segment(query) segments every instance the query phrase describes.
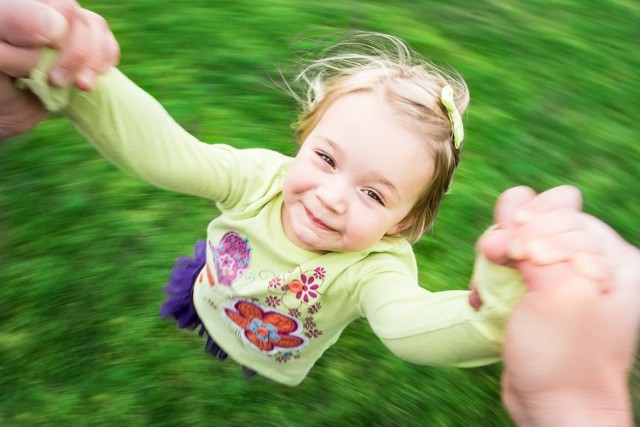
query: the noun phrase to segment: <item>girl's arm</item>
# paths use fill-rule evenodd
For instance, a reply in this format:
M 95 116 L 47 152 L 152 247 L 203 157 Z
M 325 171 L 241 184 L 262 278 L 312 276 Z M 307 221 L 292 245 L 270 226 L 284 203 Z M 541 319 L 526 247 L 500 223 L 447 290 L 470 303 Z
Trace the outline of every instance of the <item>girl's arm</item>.
M 522 277 L 528 281 L 554 283 L 553 279 L 562 280 L 562 272 L 554 268 L 530 268 L 517 262 L 518 270 L 494 264 L 508 262 L 513 248 L 523 247 L 523 256 L 548 262 L 564 261 L 564 256 L 578 251 L 597 252 L 598 248 L 590 239 L 577 233 L 579 223 L 574 221 L 581 204 L 581 195 L 575 188 L 564 186 L 537 195 L 530 189 L 519 187 L 505 192 L 498 201 L 495 211 L 495 222 L 501 226 L 483 235 L 478 244 L 478 254 L 473 277 L 482 304 L 476 304 L 477 310 L 468 302 L 470 292 L 456 291 L 429 293 L 415 285 L 415 279 L 409 274 L 401 277 L 402 265 L 397 259 L 394 267 L 383 274 L 377 274 L 367 280 L 375 285 L 363 287 L 358 296 L 364 313 L 369 319 L 374 329 L 393 352 L 404 359 L 418 363 L 471 366 L 500 359 L 505 326 L 510 313 L 526 291 Z M 387 259 L 383 263 L 392 267 L 395 259 Z M 561 227 L 558 218 L 566 220 L 566 228 Z M 531 249 L 543 249 L 539 255 Z
M 518 300 L 525 290 L 518 273 L 512 269 L 491 264 L 481 257 L 476 265 L 475 280 L 482 286 L 488 280 L 492 281 L 492 287 L 503 290 L 493 300 L 485 299 L 483 307 L 479 311 L 472 308 L 468 301 L 470 291 L 430 292 L 420 287 L 409 273 L 402 274 L 402 269 L 393 259 L 375 260 L 375 265 L 384 265 L 380 271 L 372 272 L 352 294 L 374 331 L 391 351 L 400 358 L 409 362 L 426 365 L 441 365 L 467 367 L 489 364 L 500 360 L 505 324 L 511 308 Z
M 49 110 L 61 112 L 71 120 L 105 158 L 122 168 L 132 172 L 150 183 L 168 189 L 208 198 L 222 203 L 229 202 L 229 197 L 236 197 L 230 179 L 236 179 L 233 172 L 246 168 L 247 160 L 231 147 L 223 145 L 210 145 L 196 139 L 175 122 L 158 102 L 114 68 L 100 77 L 95 88 L 90 92 L 84 92 L 72 87 L 54 88 L 48 82 L 46 74 L 58 55 L 55 51 L 45 50 L 38 65 L 29 78 L 22 80 L 23 84 L 39 96 Z

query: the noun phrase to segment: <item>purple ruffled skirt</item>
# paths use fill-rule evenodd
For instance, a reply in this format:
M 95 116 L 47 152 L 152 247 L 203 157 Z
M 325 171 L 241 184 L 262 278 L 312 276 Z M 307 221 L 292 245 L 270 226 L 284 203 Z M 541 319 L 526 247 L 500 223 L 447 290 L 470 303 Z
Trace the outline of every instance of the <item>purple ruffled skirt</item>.
M 169 282 L 164 289 L 168 297 L 161 307 L 161 317 L 165 319 L 171 317 L 175 319 L 179 328 L 193 331 L 199 327 L 199 336 L 206 335 L 205 352 L 221 360 L 227 359 L 228 355 L 210 336 L 197 313 L 193 301 L 193 291 L 194 285 L 206 261 L 206 242 L 201 240 L 196 242 L 194 249 L 194 258 L 182 256 L 177 259 L 171 271 Z M 254 376 L 256 372 L 244 366 L 242 368 L 246 376 Z

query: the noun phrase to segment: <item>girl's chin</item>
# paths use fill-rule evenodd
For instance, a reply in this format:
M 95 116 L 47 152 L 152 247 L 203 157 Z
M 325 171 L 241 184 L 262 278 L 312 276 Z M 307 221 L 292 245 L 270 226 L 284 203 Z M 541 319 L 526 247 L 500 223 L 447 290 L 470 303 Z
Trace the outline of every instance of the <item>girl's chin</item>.
M 293 242 L 299 247 L 310 252 L 323 253 L 328 252 L 327 247 L 327 243 L 320 239 L 315 235 L 305 230 L 306 232 L 296 236 L 296 241 Z

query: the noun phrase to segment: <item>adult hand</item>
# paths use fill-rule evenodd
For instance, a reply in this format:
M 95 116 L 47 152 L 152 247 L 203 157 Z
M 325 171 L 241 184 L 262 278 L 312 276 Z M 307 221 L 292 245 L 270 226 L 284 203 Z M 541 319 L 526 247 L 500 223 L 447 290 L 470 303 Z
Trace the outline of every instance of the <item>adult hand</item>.
M 508 321 L 504 347 L 503 400 L 519 426 L 557 425 L 572 426 L 629 426 L 633 424 L 627 381 L 633 364 L 640 324 L 640 250 L 628 244 L 613 230 L 601 221 L 586 214 L 576 212 L 572 215 L 560 212 L 549 224 L 583 230 L 588 233 L 592 242 L 599 246 L 600 255 L 587 257 L 588 262 L 561 262 L 555 272 L 560 274 L 561 279 L 553 281 L 533 274 L 527 283 L 528 291 L 514 309 Z M 547 266 L 528 265 L 529 269 L 546 269 Z M 530 261 L 519 261 L 520 266 Z
M 38 60 L 40 47 L 51 46 L 61 51 L 60 58 L 51 70 L 51 83 L 58 86 L 64 86 L 73 82 L 81 89 L 88 90 L 92 88 L 98 75 L 117 63 L 119 56 L 119 47 L 103 18 L 88 10 L 81 8 L 75 0 L 49 0 L 45 3 L 35 0 L 0 0 L 0 71 L 15 77 L 26 77 Z
M 48 0 L 46 3 L 34 0 L 0 0 L 0 141 L 30 129 L 48 114 L 37 99 L 28 92 L 16 89 L 13 85 L 13 78 L 26 77 L 37 62 L 42 46 L 52 46 L 61 51 L 61 56 L 51 71 L 50 80 L 53 85 L 62 86 L 73 83 L 83 90 L 90 90 L 95 84 L 98 75 L 117 63 L 119 56 L 118 44 L 102 18 L 94 13 L 81 8 L 75 0 Z
M 547 236 L 547 240 L 557 239 L 554 235 L 563 230 L 552 227 L 547 229 L 539 227 L 529 227 L 516 233 L 517 228 L 532 218 L 536 218 L 540 222 L 544 222 L 544 216 L 552 214 L 558 211 L 563 211 L 567 215 L 581 210 L 582 204 L 582 197 L 580 191 L 571 186 L 562 186 L 551 189 L 538 195 L 530 188 L 521 186 L 510 189 L 502 193 L 497 202 L 494 211 L 494 229 L 481 236 L 476 245 L 478 252 L 482 253 L 487 259 L 495 264 L 516 267 L 516 261 L 527 258 L 534 259 L 545 264 L 552 264 L 557 261 L 560 254 L 549 251 L 544 246 L 542 238 Z M 542 275 L 544 279 L 555 280 L 562 279 L 559 275 L 564 274 L 564 270 L 560 269 L 558 265 L 550 265 L 545 269 L 529 269 L 526 263 L 519 266 L 520 273 L 526 281 L 531 279 L 530 275 Z M 470 305 L 477 309 L 483 304 L 474 283 L 472 283 L 472 291 L 469 298 Z M 566 245 L 577 241 L 574 239 L 564 243 L 565 250 L 571 250 Z M 537 281 L 544 281 L 538 276 Z
M 632 422 L 627 381 L 634 358 L 640 324 L 640 251 L 627 243 L 613 230 L 601 221 L 580 211 L 582 200 L 578 189 L 566 186 L 553 189 L 539 195 L 524 186 L 506 191 L 500 198 L 495 209 L 496 229 L 482 236 L 478 243 L 478 250 L 492 262 L 518 268 L 527 286 L 527 292 L 514 309 L 508 321 L 503 352 L 505 366 L 502 395 L 506 405 L 519 426 L 565 425 L 570 426 L 631 426 Z M 473 291 L 469 302 L 476 308 L 482 303 Z

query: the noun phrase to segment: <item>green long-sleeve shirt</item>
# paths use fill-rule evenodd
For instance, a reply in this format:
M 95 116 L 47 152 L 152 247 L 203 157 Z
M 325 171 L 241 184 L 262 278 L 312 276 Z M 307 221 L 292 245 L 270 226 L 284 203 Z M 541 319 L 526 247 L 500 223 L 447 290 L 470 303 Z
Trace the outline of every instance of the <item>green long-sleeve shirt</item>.
M 474 274 L 484 302 L 483 308 L 477 311 L 468 304 L 468 291 L 430 292 L 419 285 L 416 261 L 411 246 L 405 241 L 385 239 L 363 252 L 314 254 L 295 246 L 284 234 L 281 219 L 283 177 L 292 161 L 290 157 L 265 149 L 238 150 L 227 145 L 203 143 L 182 129 L 155 100 L 114 68 L 101 77 L 96 88 L 88 93 L 73 88 L 55 89 L 47 83 L 46 73 L 55 57 L 54 51 L 46 51 L 38 67 L 24 83 L 42 99 L 49 109 L 65 114 L 106 159 L 157 186 L 214 200 L 222 213 L 207 226 L 206 264 L 194 285 L 194 304 L 209 334 L 233 359 L 265 376 L 288 385 L 298 385 L 325 350 L 337 340 L 341 332 L 350 322 L 364 317 L 387 347 L 400 358 L 415 363 L 437 365 L 472 366 L 490 363 L 499 360 L 505 317 L 524 290 L 519 274 L 510 269 L 493 265 L 479 256 Z

